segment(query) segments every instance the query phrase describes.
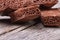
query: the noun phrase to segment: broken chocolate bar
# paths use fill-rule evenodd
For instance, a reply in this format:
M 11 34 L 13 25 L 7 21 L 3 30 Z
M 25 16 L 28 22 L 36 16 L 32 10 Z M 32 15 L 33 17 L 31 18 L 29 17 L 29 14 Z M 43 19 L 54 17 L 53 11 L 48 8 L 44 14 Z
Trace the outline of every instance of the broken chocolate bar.
M 58 9 L 48 9 L 50 10 L 45 10 L 41 12 L 41 19 L 42 23 L 46 26 L 59 26 L 60 24 L 60 10 Z
M 54 5 L 59 1 L 57 0 L 0 0 L 0 11 L 2 11 L 8 8 L 10 9 L 11 7 L 12 10 L 16 10 L 20 8 L 25 7 L 32 5 L 37 5 L 35 4 L 39 5 L 43 5 L 49 7 L 53 6 Z
M 24 4 L 23 5 L 23 6 L 27 6 L 35 4 L 35 5 L 38 4 L 36 5 L 41 5 L 45 7 L 51 7 L 58 3 L 58 0 L 25 0 Z
M 41 0 L 41 4 L 44 6 L 49 7 L 51 7 L 58 3 L 58 0 Z
M 19 22 L 17 21 L 21 22 L 25 22 L 38 18 L 40 14 L 39 6 L 28 6 L 30 7 L 22 8 L 21 8 L 15 11 L 8 15 L 11 17 L 12 22 Z

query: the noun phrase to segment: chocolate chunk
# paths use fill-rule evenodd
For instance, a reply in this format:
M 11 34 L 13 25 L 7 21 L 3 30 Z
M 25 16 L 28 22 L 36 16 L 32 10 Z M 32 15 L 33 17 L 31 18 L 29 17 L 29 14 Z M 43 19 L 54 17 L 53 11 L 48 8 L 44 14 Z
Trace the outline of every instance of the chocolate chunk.
M 44 25 L 49 26 L 60 26 L 60 10 L 58 9 L 51 9 L 49 10 L 45 10 L 41 12 L 41 20 Z
M 41 0 L 41 4 L 44 6 L 49 7 L 51 7 L 58 3 L 58 0 Z
M 59 1 L 57 0 L 0 0 L 0 11 L 2 11 L 6 9 L 6 8 L 10 8 L 14 10 L 16 10 L 20 8 L 29 6 L 34 5 L 43 5 L 49 7 L 50 7 L 54 5 Z
M 5 10 L 7 7 L 5 4 L 5 0 L 0 0 L 0 12 Z
M 19 9 L 15 11 L 8 15 L 11 17 L 12 22 L 19 22 L 17 21 L 21 22 L 25 22 L 33 20 L 39 17 L 40 13 L 39 6 L 35 5 L 37 6 L 31 6 L 23 8 L 19 8 Z

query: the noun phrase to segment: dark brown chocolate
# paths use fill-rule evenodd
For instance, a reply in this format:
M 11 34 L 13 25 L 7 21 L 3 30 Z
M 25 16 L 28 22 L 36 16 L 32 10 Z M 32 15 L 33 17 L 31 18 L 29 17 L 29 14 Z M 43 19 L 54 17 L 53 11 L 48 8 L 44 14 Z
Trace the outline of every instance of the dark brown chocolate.
M 47 7 L 51 7 L 58 3 L 58 0 L 41 0 L 41 4 Z
M 7 7 L 5 4 L 5 0 L 0 0 L 0 12 L 6 9 Z
M 49 7 L 53 6 L 54 5 L 59 1 L 57 0 L 0 0 L 0 11 L 2 11 L 8 8 L 11 8 L 12 10 L 16 10 L 20 8 L 25 7 L 32 5 L 37 5 L 35 4 L 39 5 L 43 5 Z
M 60 26 L 60 10 L 58 9 L 51 9 L 49 10 L 45 10 L 41 12 L 41 19 L 42 23 L 46 26 Z
M 32 20 L 33 20 L 39 17 L 40 13 L 39 6 L 28 6 L 30 7 L 22 8 L 21 8 L 15 11 L 9 15 L 11 18 L 12 22 L 18 22 L 16 21 L 22 22 L 26 22 Z

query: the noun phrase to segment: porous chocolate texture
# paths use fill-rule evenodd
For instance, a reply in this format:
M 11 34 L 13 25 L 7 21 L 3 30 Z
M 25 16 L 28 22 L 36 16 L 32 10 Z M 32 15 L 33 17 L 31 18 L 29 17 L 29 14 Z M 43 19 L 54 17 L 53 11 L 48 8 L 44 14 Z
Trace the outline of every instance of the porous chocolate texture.
M 51 7 L 58 3 L 58 0 L 41 0 L 41 4 L 46 7 Z
M 38 3 L 34 3 L 33 0 L 0 0 L 0 11 L 4 12 L 3 13 L 3 17 L 5 15 L 7 15 L 12 12 L 18 10 L 16 9 L 27 7 L 27 6 L 36 5 Z
M 39 6 L 28 6 L 30 7 L 20 8 L 17 10 L 13 12 L 9 15 L 11 17 L 11 21 L 14 22 L 25 22 L 33 20 L 39 17 L 40 13 Z
M 1 12 L 7 8 L 7 6 L 5 4 L 5 0 L 0 0 L 0 12 Z
M 16 10 L 20 8 L 25 7 L 32 5 L 36 5 L 36 4 L 40 5 L 44 5 L 45 6 L 50 7 L 54 5 L 59 1 L 57 0 L 0 0 L 0 11 L 2 11 L 8 8 L 11 8 L 12 10 Z
M 60 10 L 58 9 L 51 9 L 49 10 L 45 10 L 41 12 L 41 19 L 42 23 L 46 26 L 60 26 Z
M 25 2 L 25 6 L 27 4 L 31 4 L 29 5 L 34 4 L 36 5 L 36 4 L 45 6 L 46 7 L 51 7 L 58 3 L 58 0 L 28 0 Z
M 37 4 L 32 1 L 34 0 L 0 0 L 0 11 L 2 11 L 9 8 L 10 9 L 11 7 L 12 10 L 16 10 L 20 8 L 25 7 L 32 5 L 36 5 Z

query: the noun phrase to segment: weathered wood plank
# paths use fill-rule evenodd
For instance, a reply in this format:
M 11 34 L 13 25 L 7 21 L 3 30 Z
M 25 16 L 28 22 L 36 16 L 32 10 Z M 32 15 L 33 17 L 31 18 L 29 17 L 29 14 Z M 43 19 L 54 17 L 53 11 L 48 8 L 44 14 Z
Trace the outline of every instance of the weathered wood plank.
M 31 28 L 26 29 L 20 32 L 20 30 L 18 32 L 16 32 L 17 30 L 12 32 L 14 32 L 6 33 L 5 35 L 0 36 L 0 40 L 5 40 L 5 38 L 9 40 L 10 36 L 12 37 L 16 35 L 17 37 L 21 37 L 20 40 L 21 40 L 21 38 L 24 39 L 24 37 L 28 36 L 29 35 L 37 31 L 37 30 L 34 30 L 38 28 L 39 30 L 43 27 L 40 23 L 39 25 L 33 26 Z M 38 26 L 41 25 L 42 27 Z M 20 29 L 20 28 L 19 29 Z M 8 36 L 8 37 L 7 37 Z M 17 40 L 17 39 L 16 40 Z
M 40 24 L 38 24 L 36 25 L 31 27 L 19 32 L 20 31 L 13 33 L 11 32 L 4 35 L 0 36 L 0 40 L 60 40 L 60 31 L 59 33 L 60 29 L 60 28 L 46 28 L 42 26 L 44 25 Z
M 21 31 L 22 30 L 25 28 L 29 27 L 29 26 L 34 24 L 34 21 L 32 24 L 31 22 L 23 24 L 24 25 L 16 24 L 9 24 L 0 20 L 0 35 L 5 34 L 5 33 L 18 29 L 19 27 Z

